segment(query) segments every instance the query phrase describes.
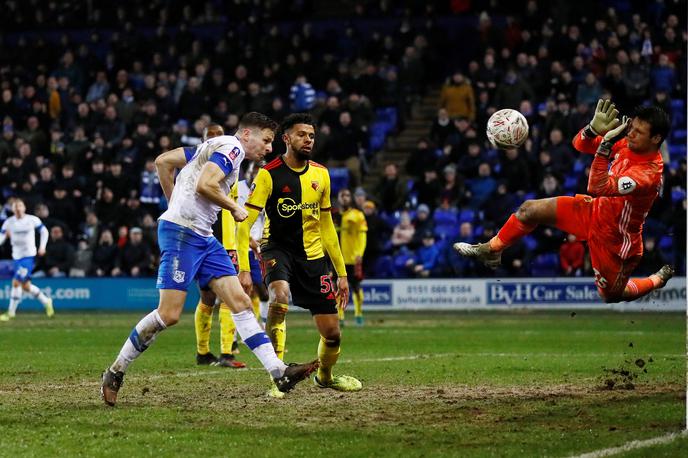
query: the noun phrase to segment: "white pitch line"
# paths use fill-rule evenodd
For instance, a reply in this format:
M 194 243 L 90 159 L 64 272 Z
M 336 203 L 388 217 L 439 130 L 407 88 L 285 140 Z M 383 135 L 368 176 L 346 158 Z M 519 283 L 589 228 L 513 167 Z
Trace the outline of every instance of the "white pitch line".
M 638 449 L 659 445 L 667 444 L 679 438 L 688 436 L 688 431 L 681 431 L 645 440 L 635 440 L 627 443 L 621 446 L 603 449 L 579 455 L 572 456 L 571 458 L 597 458 L 610 456 Z

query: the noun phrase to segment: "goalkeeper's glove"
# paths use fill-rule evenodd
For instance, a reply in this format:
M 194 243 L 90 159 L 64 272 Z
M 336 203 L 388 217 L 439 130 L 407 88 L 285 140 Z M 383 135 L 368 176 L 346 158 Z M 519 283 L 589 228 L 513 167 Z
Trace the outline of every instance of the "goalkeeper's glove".
M 617 117 L 618 113 L 619 113 L 614 104 L 609 100 L 600 99 L 597 104 L 594 116 L 591 122 L 584 130 L 583 134 L 588 138 L 593 138 L 597 136 L 604 136 L 608 132 L 618 126 L 620 122 Z
M 607 158 L 610 156 L 612 148 L 615 143 L 620 140 L 625 136 L 628 126 L 630 122 L 630 118 L 624 115 L 623 119 L 619 125 L 613 129 L 608 131 L 604 136 L 602 141 L 599 146 L 597 150 L 597 154 Z

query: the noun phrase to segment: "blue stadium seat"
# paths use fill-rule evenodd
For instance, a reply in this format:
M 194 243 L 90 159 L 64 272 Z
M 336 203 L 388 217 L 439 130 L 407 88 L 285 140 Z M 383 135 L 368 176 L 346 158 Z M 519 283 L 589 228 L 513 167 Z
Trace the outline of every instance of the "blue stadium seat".
M 564 188 L 564 191 L 569 192 L 573 192 L 576 190 L 578 183 L 578 177 L 570 175 L 566 177 L 563 188 Z
M 336 196 L 339 190 L 348 187 L 349 181 L 349 172 L 347 168 L 341 167 L 329 168 L 331 184 L 331 195 Z
M 531 264 L 531 275 L 540 277 L 553 276 L 557 275 L 559 267 L 559 255 L 555 253 L 547 253 L 536 256 Z
M 687 149 L 686 144 L 669 144 L 669 153 L 671 161 L 678 160 L 682 158 L 686 158 L 686 153 Z
M 683 99 L 674 99 L 671 101 L 671 105 L 672 111 L 681 111 L 681 112 L 685 111 L 685 103 Z
M 535 237 L 529 235 L 527 236 L 526 236 L 522 239 L 524 243 L 529 251 L 534 251 L 537 246 L 537 241 Z
M 394 264 L 392 256 L 386 255 L 380 257 L 376 260 L 375 265 L 373 270 L 378 278 L 392 278 L 394 275 Z
M 671 192 L 672 202 L 676 203 L 681 201 L 685 199 L 686 197 L 686 190 L 681 188 L 675 187 L 671 190 Z
M 434 233 L 438 239 L 443 240 L 451 238 L 458 233 L 458 229 L 456 224 L 440 224 L 435 226 Z
M 458 218 L 458 222 L 461 223 L 466 222 L 470 222 L 472 223 L 475 219 L 475 211 L 471 209 L 464 209 L 460 211 Z
M 447 210 L 438 208 L 435 212 L 433 216 L 434 221 L 436 225 L 457 225 L 459 218 L 458 212 L 454 209 Z
M 578 174 L 583 172 L 585 168 L 585 162 L 584 164 L 581 160 L 577 160 L 574 162 L 573 171 L 573 172 Z
M 685 144 L 687 133 L 686 129 L 676 129 L 672 131 L 671 138 L 671 143 L 680 144 Z

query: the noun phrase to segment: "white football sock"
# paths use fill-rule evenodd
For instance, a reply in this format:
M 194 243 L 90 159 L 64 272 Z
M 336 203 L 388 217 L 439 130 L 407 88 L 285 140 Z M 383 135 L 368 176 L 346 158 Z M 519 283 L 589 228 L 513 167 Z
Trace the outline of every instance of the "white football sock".
M 286 364 L 278 358 L 276 354 L 269 338 L 261 328 L 257 321 L 251 309 L 232 314 L 237 330 L 243 341 L 251 350 L 274 379 L 283 376 L 286 368 Z
M 29 294 L 34 298 L 38 299 L 41 303 L 41 304 L 45 306 L 49 303 L 49 299 L 37 286 L 32 284 L 29 289 Z
M 8 314 L 10 317 L 14 317 L 16 313 L 16 310 L 22 298 L 22 287 L 20 286 L 11 288 L 10 300 L 8 310 Z
M 135 359 L 151 345 L 159 333 L 166 328 L 164 323 L 156 309 L 139 321 L 125 342 L 117 358 L 110 368 L 114 372 L 125 372 L 131 362 Z
M 267 321 L 267 317 L 268 313 L 269 305 L 268 301 L 260 301 L 259 309 L 260 313 L 260 320 L 262 324 L 263 329 L 264 329 Z

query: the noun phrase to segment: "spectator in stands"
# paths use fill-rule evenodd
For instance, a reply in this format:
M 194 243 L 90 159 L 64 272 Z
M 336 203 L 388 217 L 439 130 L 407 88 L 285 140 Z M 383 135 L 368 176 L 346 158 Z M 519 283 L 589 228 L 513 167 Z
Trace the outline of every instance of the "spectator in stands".
M 578 86 L 576 94 L 576 102 L 579 104 L 584 104 L 593 107 L 601 97 L 602 93 L 602 87 L 595 75 L 590 71 L 585 77 L 584 82 L 580 83 Z
M 434 228 L 434 222 L 431 216 L 430 208 L 425 204 L 419 204 L 416 210 L 416 215 L 412 221 L 415 231 L 410 247 L 414 249 L 422 245 L 422 237 L 428 232 L 433 232 Z
M 363 149 L 364 139 L 365 138 L 359 126 L 353 125 L 351 116 L 349 112 L 343 110 L 339 117 L 339 123 L 336 127 L 332 128 L 332 136 L 329 148 L 330 158 L 329 167 L 346 167 L 349 171 L 351 178 L 350 187 L 358 186 L 362 182 L 361 167 L 359 156 Z
M 522 100 L 531 100 L 533 97 L 533 92 L 529 83 L 520 79 L 514 68 L 509 68 L 502 81 L 496 91 L 494 99 L 494 104 L 501 109 L 508 108 L 518 110 Z
M 429 277 L 433 270 L 436 268 L 440 254 L 439 249 L 435 243 L 434 234 L 430 231 L 423 232 L 422 241 L 422 245 L 417 249 L 413 259 L 407 260 L 406 267 L 416 276 L 424 278 Z
M 388 163 L 384 169 L 384 175 L 380 180 L 375 189 L 375 195 L 380 203 L 381 209 L 386 212 L 393 212 L 402 208 L 406 200 L 406 186 L 398 176 L 398 169 L 395 163 Z
M 391 231 L 387 224 L 378 214 L 375 203 L 370 200 L 366 200 L 362 207 L 365 215 L 368 228 L 366 248 L 364 255 L 364 261 L 363 263 L 366 276 L 374 275 L 374 267 L 377 260 L 384 250 L 387 242 L 390 238 Z
M 100 277 L 109 276 L 115 265 L 115 261 L 118 257 L 118 249 L 113 240 L 112 232 L 108 229 L 104 229 L 100 234 L 98 245 L 95 247 L 92 259 L 92 269 L 90 274 Z
M 154 161 L 153 159 L 147 159 L 145 165 L 144 169 L 141 174 L 140 187 L 140 199 L 142 206 L 146 212 L 157 218 L 159 215 L 159 207 L 162 196 L 162 192 Z
M 449 273 L 454 276 L 461 277 L 470 277 L 475 276 L 472 272 L 474 266 L 474 262 L 472 259 L 457 255 L 457 252 L 451 247 L 454 243 L 466 240 L 470 243 L 475 243 L 473 223 L 467 222 L 462 222 L 459 227 L 458 234 L 445 248 L 445 255 L 448 263 Z
M 505 150 L 503 159 L 501 161 L 501 167 L 499 175 L 506 183 L 508 191 L 512 193 L 519 193 L 523 194 L 529 189 L 530 183 L 530 168 L 526 160 L 521 155 L 519 149 L 515 148 L 510 148 Z
M 676 86 L 676 72 L 671 62 L 666 54 L 660 54 L 657 64 L 651 71 L 651 84 L 653 92 L 663 91 L 669 94 L 673 94 Z
M 478 177 L 479 165 L 485 161 L 484 153 L 480 145 L 477 141 L 473 140 L 468 142 L 467 151 L 468 154 L 462 156 L 459 160 L 457 166 L 457 171 L 468 179 L 472 179 Z
M 443 175 L 442 186 L 439 195 L 439 205 L 446 208 L 456 208 L 465 201 L 465 184 L 462 177 L 459 176 L 456 171 L 456 166 L 453 164 L 449 164 L 443 167 Z
M 407 160 L 405 165 L 406 173 L 417 179 L 421 178 L 426 170 L 435 170 L 438 161 L 438 157 L 435 149 L 430 147 L 430 144 L 426 138 L 420 138 L 417 143 L 416 149 L 412 151 Z
M 129 240 L 120 251 L 115 262 L 115 266 L 112 271 L 112 276 L 121 276 L 121 275 L 134 277 L 145 276 L 149 274 L 152 259 L 150 247 L 142 243 L 143 237 L 143 230 L 139 227 L 133 227 L 129 233 Z
M 403 211 L 400 216 L 399 223 L 394 227 L 391 240 L 393 248 L 407 247 L 412 241 L 415 231 L 415 229 L 412 223 L 410 215 L 407 211 Z
M 306 112 L 313 108 L 315 104 L 315 91 L 304 74 L 299 74 L 291 87 L 289 96 L 293 113 L 294 112 Z
M 446 110 L 446 114 L 452 118 L 457 118 L 462 117 L 474 122 L 476 117 L 475 106 L 475 97 L 473 89 L 470 83 L 461 72 L 455 72 L 449 80 L 442 86 L 440 97 L 440 107 Z
M 584 265 L 585 255 L 585 248 L 582 242 L 576 239 L 575 235 L 571 234 L 567 234 L 567 240 L 561 246 L 559 251 L 561 271 L 563 275 L 570 276 L 581 276 Z
M 415 193 L 419 204 L 424 204 L 428 206 L 432 209 L 436 208 L 439 203 L 439 198 L 441 190 L 441 183 L 438 177 L 437 171 L 434 169 L 428 169 L 424 171 L 422 178 L 415 180 L 413 187 Z
M 478 172 L 478 177 L 467 181 L 467 187 L 470 193 L 470 197 L 469 206 L 474 209 L 480 209 L 483 207 L 495 190 L 497 186 L 497 182 L 492 176 L 492 169 L 488 162 L 484 162 L 479 165 Z
M 119 118 L 115 106 L 108 106 L 105 110 L 105 116 L 104 121 L 100 122 L 96 131 L 100 135 L 104 142 L 106 149 L 111 150 L 120 146 L 121 142 L 125 135 L 126 131 L 125 124 Z
M 80 238 L 78 241 L 73 264 L 69 271 L 69 277 L 85 277 L 88 272 L 90 272 L 92 263 L 93 251 L 87 240 Z
M 53 217 L 65 223 L 65 227 L 69 229 L 70 236 L 73 236 L 76 232 L 78 225 L 82 220 L 82 208 L 77 206 L 76 201 L 68 196 L 67 191 L 62 183 L 58 183 L 55 188 L 53 194 L 53 198 L 49 201 L 50 211 Z
M 45 256 L 39 259 L 40 270 L 44 275 L 52 277 L 62 277 L 67 276 L 74 261 L 74 248 L 69 242 L 65 240 L 63 228 L 59 225 L 55 225 L 50 230 L 50 237 Z
M 437 116 L 434 120 L 430 132 L 430 139 L 436 146 L 441 148 L 445 146 L 451 138 L 456 142 L 452 137 L 456 136 L 458 133 L 448 113 L 447 109 L 441 108 L 437 111 Z

